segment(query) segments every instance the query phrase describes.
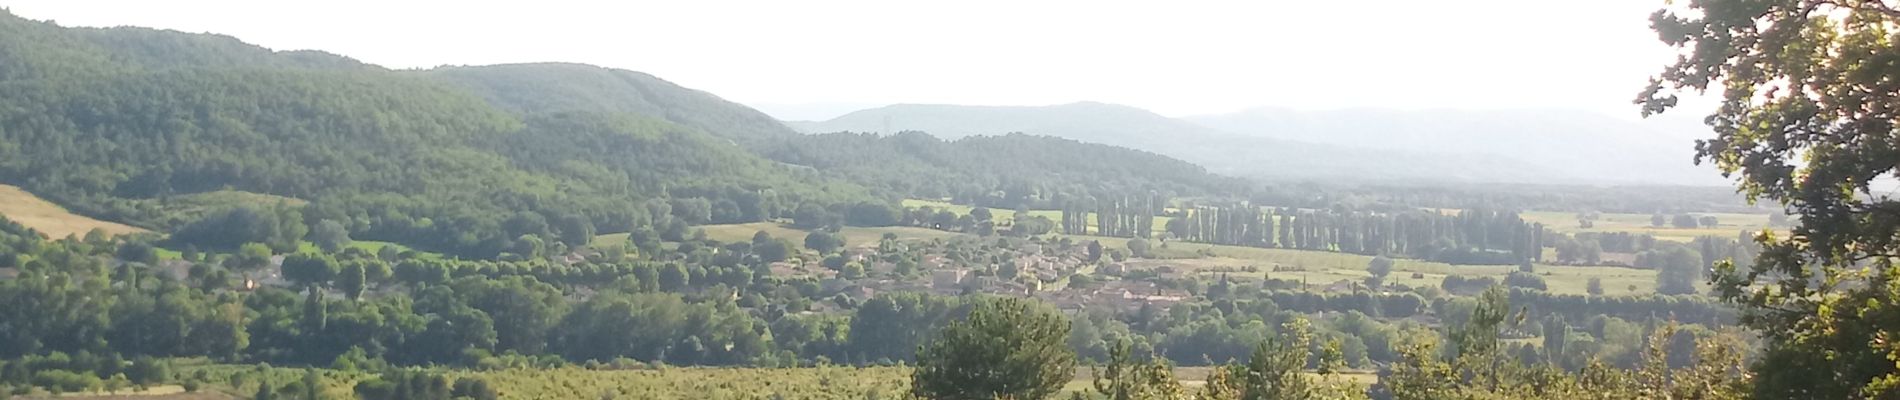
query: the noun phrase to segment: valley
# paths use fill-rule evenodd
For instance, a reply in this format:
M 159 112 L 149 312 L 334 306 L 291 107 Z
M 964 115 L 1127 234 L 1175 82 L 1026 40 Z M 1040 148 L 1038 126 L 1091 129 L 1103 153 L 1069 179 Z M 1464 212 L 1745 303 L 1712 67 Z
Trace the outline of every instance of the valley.
M 1695 150 L 1658 126 L 1566 112 L 1252 111 L 1174 118 L 1128 106 L 1091 102 L 1046 106 L 891 105 L 815 122 L 785 122 L 734 101 L 636 70 L 560 62 L 391 68 L 324 51 L 274 49 L 229 36 L 133 27 L 85 28 L 0 11 L 0 303 L 0 394 L 25 398 L 275 399 L 833 399 L 837 398 L 1320 399 L 1573 398 L 1689 390 L 1737 394 L 1767 340 L 1737 289 L 1807 272 L 1746 270 L 1756 261 L 1789 254 L 1773 238 L 1799 232 L 1816 210 L 1747 202 L 1706 167 L 1670 158 Z M 1879 232 L 1890 220 L 1826 219 Z

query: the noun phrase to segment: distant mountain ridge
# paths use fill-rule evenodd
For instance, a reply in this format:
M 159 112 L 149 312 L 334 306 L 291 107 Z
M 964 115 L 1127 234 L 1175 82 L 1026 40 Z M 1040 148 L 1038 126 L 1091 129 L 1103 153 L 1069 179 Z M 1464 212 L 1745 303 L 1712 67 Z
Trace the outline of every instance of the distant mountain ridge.
M 1353 109 L 1314 111 L 1263 108 L 1218 115 L 1193 116 L 1182 119 L 1223 131 L 1252 136 L 1393 151 L 1454 152 L 1524 160 L 1585 182 L 1714 185 L 1725 184 L 1713 168 L 1693 164 L 1694 138 L 1704 136 L 1700 124 L 1675 114 L 1637 122 L 1583 111 L 1538 109 L 1516 110 L 1421 110 Z
M 1535 182 L 1575 179 L 1554 169 L 1507 157 L 1482 157 L 1450 151 L 1421 152 L 1357 147 L 1237 134 L 1127 106 L 1090 102 L 1035 107 L 902 104 L 858 111 L 826 121 L 787 122 L 791 127 L 805 133 L 858 132 L 890 134 L 905 131 L 921 131 L 948 139 L 979 135 L 999 135 L 1017 132 L 1058 137 L 1150 151 L 1203 165 L 1213 172 L 1237 176 L 1289 179 L 1345 179 L 1363 181 Z

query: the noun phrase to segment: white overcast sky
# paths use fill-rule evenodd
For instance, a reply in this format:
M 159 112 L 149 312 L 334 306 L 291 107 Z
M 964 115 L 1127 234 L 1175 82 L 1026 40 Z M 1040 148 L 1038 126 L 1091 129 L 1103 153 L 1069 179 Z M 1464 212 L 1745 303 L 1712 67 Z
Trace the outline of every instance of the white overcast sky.
M 742 1 L 702 0 L 655 2 L 631 1 L 174 1 L 0 0 L 0 5 L 23 17 L 74 26 L 130 25 L 231 35 L 272 49 L 319 49 L 394 68 L 552 61 L 578 62 L 641 71 L 793 119 L 826 118 L 852 109 L 894 103 L 1041 105 L 1090 100 L 1131 105 L 1173 116 L 1228 112 L 1252 107 L 1333 108 L 1568 108 L 1634 118 L 1638 109 L 1629 104 L 1649 76 L 1674 57 L 1648 29 L 1647 17 L 1662 0 L 1527 1 L 1523 0 L 1191 1 Z

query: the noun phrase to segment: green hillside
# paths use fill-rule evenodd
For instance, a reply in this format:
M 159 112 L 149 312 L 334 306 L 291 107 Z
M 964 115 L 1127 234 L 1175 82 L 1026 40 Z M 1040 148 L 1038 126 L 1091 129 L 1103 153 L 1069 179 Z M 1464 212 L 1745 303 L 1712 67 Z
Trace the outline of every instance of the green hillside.
M 994 207 L 1060 208 L 1053 200 L 1066 196 L 1080 198 L 1102 193 L 1142 193 L 1158 191 L 1189 195 L 1223 194 L 1244 186 L 1244 182 L 1211 174 L 1200 166 L 1147 152 L 1053 137 L 1018 134 L 995 136 L 974 136 L 945 141 L 921 132 L 907 132 L 889 136 L 871 134 L 837 133 L 787 138 L 760 150 L 765 156 L 788 163 L 811 166 L 881 190 L 915 198 L 953 198 Z
M 570 63 L 539 63 L 437 68 L 423 73 L 463 86 L 504 108 L 521 113 L 574 112 L 642 115 L 684 126 L 697 128 L 717 136 L 744 142 L 795 135 L 794 131 L 761 112 L 722 99 L 709 93 L 682 87 L 648 74 Z
M 703 111 L 696 107 L 738 107 L 702 98 L 663 109 L 527 109 L 480 94 L 463 83 L 420 73 L 392 71 L 307 52 L 276 53 L 224 37 L 142 29 L 72 29 L 0 15 L 0 60 L 7 62 L 0 92 L 0 182 L 13 183 L 86 214 L 154 229 L 169 229 L 188 221 L 164 209 L 173 196 L 229 189 L 309 200 L 306 220 L 338 220 L 360 238 L 400 241 L 475 257 L 490 256 L 518 236 L 543 229 L 503 229 L 505 220 L 532 213 L 530 220 L 554 220 L 567 215 L 583 216 L 601 229 L 625 229 L 652 222 L 641 202 L 656 197 L 702 197 L 710 203 L 748 203 L 764 210 L 723 222 L 758 220 L 800 201 L 831 203 L 869 199 L 866 189 L 790 169 L 760 158 L 699 127 L 669 122 L 669 116 L 718 116 L 738 111 Z M 667 85 L 678 97 L 711 96 Z

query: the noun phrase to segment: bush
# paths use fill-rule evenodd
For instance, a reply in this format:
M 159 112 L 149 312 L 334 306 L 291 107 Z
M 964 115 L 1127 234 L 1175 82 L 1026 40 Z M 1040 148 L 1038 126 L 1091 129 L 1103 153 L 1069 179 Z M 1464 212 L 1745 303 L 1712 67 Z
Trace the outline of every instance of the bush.
M 124 373 L 131 383 L 143 388 L 166 382 L 172 379 L 172 372 L 168 362 L 147 356 L 139 356 L 134 359 L 130 367 Z
M 1543 278 L 1534 274 L 1520 271 L 1510 273 L 1506 278 L 1505 282 L 1509 287 L 1543 290 L 1548 290 L 1547 284 Z
M 452 384 L 451 396 L 457 399 L 488 400 L 494 400 L 499 398 L 499 394 L 496 390 L 489 386 L 485 380 L 474 378 L 459 378 Z
M 1441 288 L 1447 292 L 1456 293 L 1473 294 L 1484 290 L 1499 283 L 1494 278 L 1488 277 L 1481 277 L 1469 278 L 1457 275 L 1452 275 L 1446 277 L 1441 284 Z
M 1377 256 L 1370 261 L 1367 269 L 1369 273 L 1376 277 L 1383 278 L 1391 272 L 1394 266 L 1394 261 L 1389 258 L 1382 256 Z M 1419 275 L 1417 272 L 1413 275 Z
M 46 370 L 35 373 L 31 381 L 33 385 L 45 388 L 53 393 L 80 392 L 99 387 L 102 383 L 98 377 L 90 374 L 84 374 L 63 370 Z

